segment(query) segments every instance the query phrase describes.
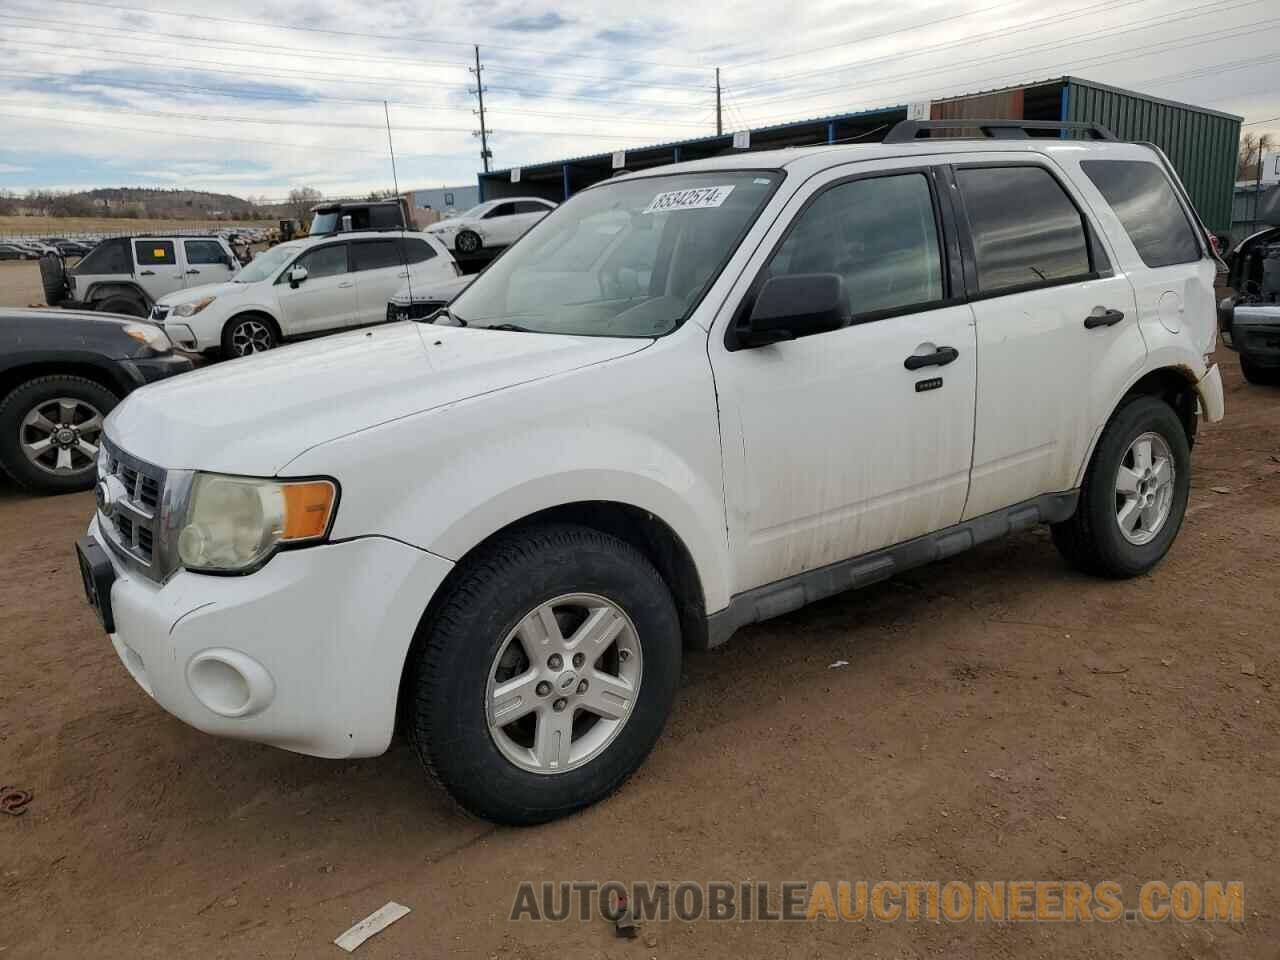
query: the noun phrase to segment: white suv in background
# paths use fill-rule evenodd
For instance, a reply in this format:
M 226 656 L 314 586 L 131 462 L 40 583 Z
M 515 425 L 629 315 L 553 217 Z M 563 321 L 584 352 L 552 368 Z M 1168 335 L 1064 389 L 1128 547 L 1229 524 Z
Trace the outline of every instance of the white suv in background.
M 162 707 L 204 731 L 329 758 L 384 752 L 399 719 L 425 765 L 469 811 L 503 822 L 530 823 L 561 816 L 604 797 L 640 765 L 662 731 L 680 680 L 682 648 L 720 645 L 740 627 L 1044 522 L 1068 563 L 1098 576 L 1130 577 L 1151 571 L 1173 544 L 1187 508 L 1196 425 L 1224 416 L 1215 349 L 1214 252 L 1165 155 L 1145 144 L 1026 136 L 1018 123 L 965 120 L 1003 138 L 915 140 L 933 121 L 897 126 L 884 143 L 727 155 L 614 178 L 578 193 L 500 258 L 429 323 L 400 323 L 158 383 L 125 399 L 105 422 L 98 510 L 77 550 L 89 593 L 127 670 Z
M 446 219 L 427 227 L 426 232 L 441 239 L 452 250 L 465 255 L 475 254 L 484 249 L 496 249 L 509 246 L 557 206 L 554 202 L 535 197 L 506 198 L 484 202 L 456 217 Z
M 258 255 L 231 282 L 187 290 L 160 299 L 150 317 L 162 326 L 180 348 L 195 351 L 219 350 L 224 358 L 242 356 L 274 348 L 281 342 L 386 321 L 388 300 L 405 284 L 425 284 L 455 277 L 461 273 L 450 254 L 438 240 L 416 232 L 365 232 L 313 238 L 280 244 Z

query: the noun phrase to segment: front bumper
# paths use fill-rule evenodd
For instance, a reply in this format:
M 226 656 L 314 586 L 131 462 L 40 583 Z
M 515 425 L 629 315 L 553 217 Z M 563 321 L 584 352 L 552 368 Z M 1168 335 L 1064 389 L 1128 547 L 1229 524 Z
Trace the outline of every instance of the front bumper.
M 121 365 L 126 369 L 139 385 L 149 384 L 175 375 L 193 370 L 197 365 L 191 357 L 178 354 L 164 354 L 151 357 L 121 360 Z
M 1243 323 L 1238 320 L 1233 327 L 1233 348 L 1252 363 L 1262 367 L 1280 367 L 1280 322 L 1256 324 Z
M 1202 413 L 1207 422 L 1216 423 L 1223 419 L 1225 412 L 1224 394 L 1219 366 L 1215 362 L 1197 383 L 1196 388 Z
M 205 733 L 268 744 L 299 753 L 334 758 L 376 755 L 385 751 L 393 733 L 400 678 L 409 646 L 425 606 L 453 565 L 450 561 L 387 538 L 371 537 L 282 552 L 253 575 L 212 576 L 180 571 L 161 586 L 133 573 L 106 547 L 115 577 L 107 589 L 114 630 L 108 636 L 122 662 L 142 689 L 168 712 Z M 88 533 L 99 544 L 105 543 L 95 516 Z

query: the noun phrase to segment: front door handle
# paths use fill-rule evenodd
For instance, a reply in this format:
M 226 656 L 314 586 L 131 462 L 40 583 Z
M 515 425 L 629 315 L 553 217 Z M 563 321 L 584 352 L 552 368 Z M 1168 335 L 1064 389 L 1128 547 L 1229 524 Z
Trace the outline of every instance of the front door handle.
M 196 269 L 189 269 L 187 272 L 188 275 L 197 275 L 201 272 Z
M 1122 311 L 1111 309 L 1096 308 L 1094 312 L 1084 320 L 1084 326 L 1089 329 L 1105 326 L 1112 326 L 1122 321 L 1125 315 Z
M 154 271 L 145 270 L 140 272 L 140 276 L 153 276 L 155 275 Z
M 338 284 L 338 288 L 343 289 L 350 288 L 354 286 L 354 281 L 343 281 Z
M 958 358 L 959 352 L 955 348 L 948 346 L 940 346 L 933 353 L 925 354 L 914 354 L 906 358 L 903 365 L 908 370 L 916 370 L 928 366 L 945 366 Z

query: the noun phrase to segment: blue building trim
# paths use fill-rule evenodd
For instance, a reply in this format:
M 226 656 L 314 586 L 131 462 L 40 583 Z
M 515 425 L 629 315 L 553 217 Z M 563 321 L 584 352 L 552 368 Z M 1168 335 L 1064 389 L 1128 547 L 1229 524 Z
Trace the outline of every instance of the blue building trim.
M 565 163 L 562 167 L 563 200 L 568 200 L 571 194 L 570 179 L 570 169 L 569 164 Z
M 835 137 L 836 125 L 834 121 L 832 121 L 827 124 L 827 143 L 831 144 L 835 143 Z
M 1069 80 L 1063 83 L 1060 94 L 1060 120 L 1066 122 L 1069 118 L 1069 98 L 1070 84 Z M 1060 131 L 1060 138 L 1066 138 L 1069 132 L 1065 129 Z

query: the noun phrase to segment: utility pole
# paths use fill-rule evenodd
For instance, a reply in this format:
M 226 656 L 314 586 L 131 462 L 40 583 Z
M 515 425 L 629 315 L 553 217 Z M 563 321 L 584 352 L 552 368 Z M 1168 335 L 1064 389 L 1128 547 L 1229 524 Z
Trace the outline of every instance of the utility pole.
M 482 147 L 481 154 L 484 173 L 489 171 L 489 164 L 492 154 L 487 145 L 488 130 L 486 126 L 484 102 L 483 97 L 484 87 L 480 57 L 479 46 L 474 45 L 475 67 L 467 69 L 476 75 L 476 86 L 474 90 L 469 90 L 478 96 L 479 110 L 472 113 L 478 113 L 480 130 L 472 133 L 480 138 Z
M 720 68 L 716 67 L 715 72 L 716 100 L 716 133 L 718 137 L 723 134 L 720 73 Z

